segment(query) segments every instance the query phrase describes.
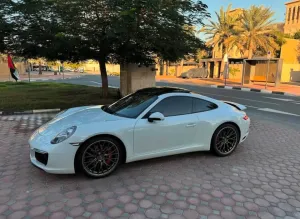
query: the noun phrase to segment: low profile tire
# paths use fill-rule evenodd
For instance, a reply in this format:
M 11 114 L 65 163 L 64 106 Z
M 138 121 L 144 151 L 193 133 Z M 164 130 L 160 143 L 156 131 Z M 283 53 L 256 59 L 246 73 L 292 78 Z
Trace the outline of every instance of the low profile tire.
M 80 170 L 84 172 L 88 176 L 94 178 L 101 178 L 105 177 L 109 175 L 114 171 L 115 171 L 118 166 L 121 162 L 123 153 L 122 147 L 121 147 L 119 142 L 112 138 L 108 137 L 96 137 L 89 140 L 82 145 L 79 150 L 80 150 L 76 157 L 76 163 L 79 164 Z
M 216 130 L 212 138 L 211 150 L 218 156 L 224 157 L 229 155 L 232 154 L 238 145 L 240 140 L 240 134 L 238 129 L 235 125 L 229 124 L 223 124 Z

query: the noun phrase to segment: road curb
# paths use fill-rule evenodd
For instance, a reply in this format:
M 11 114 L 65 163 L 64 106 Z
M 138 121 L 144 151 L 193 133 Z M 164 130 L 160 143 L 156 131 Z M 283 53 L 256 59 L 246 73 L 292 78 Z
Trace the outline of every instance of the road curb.
M 7 115 L 14 115 L 29 114 L 33 114 L 50 113 L 56 113 L 61 111 L 61 109 L 57 108 L 55 109 L 38 109 L 23 111 L 16 111 L 18 112 L 12 111 L 0 111 L 0 115 L 4 116 Z
M 64 79 L 60 78 L 54 79 L 53 78 L 49 79 L 32 79 L 29 81 L 36 82 L 51 81 L 61 80 L 72 79 L 77 79 L 83 76 L 77 76 L 75 77 L 65 77 Z
M 297 96 L 297 95 L 285 92 L 277 91 L 272 91 L 264 89 L 245 88 L 243 87 L 228 86 L 220 85 L 211 85 L 208 87 L 218 88 L 229 89 L 245 91 L 252 92 L 263 93 L 270 94 L 274 94 L 290 96 Z

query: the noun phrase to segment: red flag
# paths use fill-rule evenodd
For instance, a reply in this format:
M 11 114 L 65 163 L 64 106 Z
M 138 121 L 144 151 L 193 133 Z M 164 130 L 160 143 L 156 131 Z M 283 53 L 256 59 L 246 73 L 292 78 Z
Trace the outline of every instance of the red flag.
M 10 55 L 8 53 L 8 66 L 10 70 L 11 76 L 14 80 L 18 81 L 19 79 L 19 74 L 14 64 Z
M 11 69 L 15 69 L 15 68 L 14 64 L 10 55 L 7 56 L 8 60 L 8 67 Z

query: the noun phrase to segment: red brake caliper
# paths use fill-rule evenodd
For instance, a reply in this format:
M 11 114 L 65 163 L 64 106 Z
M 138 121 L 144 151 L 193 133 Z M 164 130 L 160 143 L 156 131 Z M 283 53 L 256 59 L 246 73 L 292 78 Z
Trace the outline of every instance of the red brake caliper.
M 107 160 L 106 158 L 106 163 L 109 165 L 112 159 L 112 154 L 110 150 L 106 153 L 108 153 Z

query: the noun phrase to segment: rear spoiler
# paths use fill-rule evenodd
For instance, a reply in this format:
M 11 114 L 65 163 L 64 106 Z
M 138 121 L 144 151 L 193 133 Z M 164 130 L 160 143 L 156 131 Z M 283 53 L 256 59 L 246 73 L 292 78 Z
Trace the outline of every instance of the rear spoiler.
M 226 101 L 222 101 L 225 103 L 234 107 L 239 110 L 243 111 L 247 109 L 247 107 L 241 104 L 239 104 L 234 102 Z

